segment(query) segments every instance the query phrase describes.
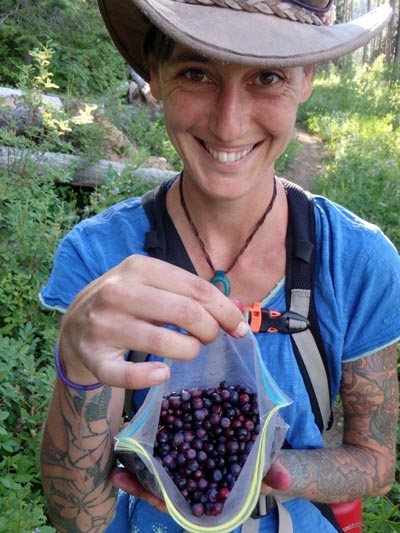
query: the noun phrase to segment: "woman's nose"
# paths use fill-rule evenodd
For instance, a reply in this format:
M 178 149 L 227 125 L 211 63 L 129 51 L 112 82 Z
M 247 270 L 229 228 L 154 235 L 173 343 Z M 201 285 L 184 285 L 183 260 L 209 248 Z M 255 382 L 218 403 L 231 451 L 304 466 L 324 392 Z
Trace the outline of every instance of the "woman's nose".
M 225 142 L 231 142 L 239 138 L 243 134 L 246 129 L 248 120 L 248 107 L 246 104 L 246 100 L 239 87 L 230 86 L 223 86 L 218 92 L 215 104 L 212 129 L 214 130 L 214 134 L 221 140 Z

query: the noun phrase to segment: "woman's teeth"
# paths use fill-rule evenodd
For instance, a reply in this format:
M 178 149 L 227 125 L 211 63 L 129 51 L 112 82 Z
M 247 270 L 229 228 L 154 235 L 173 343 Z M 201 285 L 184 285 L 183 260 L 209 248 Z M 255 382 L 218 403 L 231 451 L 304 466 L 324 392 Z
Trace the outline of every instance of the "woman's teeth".
M 233 163 L 243 158 L 249 154 L 253 147 L 237 152 L 230 152 L 216 151 L 206 145 L 207 151 L 211 154 L 213 158 L 223 163 Z

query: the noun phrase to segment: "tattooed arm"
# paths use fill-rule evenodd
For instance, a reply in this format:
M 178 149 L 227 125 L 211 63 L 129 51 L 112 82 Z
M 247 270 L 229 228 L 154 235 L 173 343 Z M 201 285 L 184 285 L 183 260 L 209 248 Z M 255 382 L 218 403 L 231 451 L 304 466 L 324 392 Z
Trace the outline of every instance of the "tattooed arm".
M 113 516 L 116 498 L 116 490 L 109 481 L 109 473 L 114 462 L 113 451 L 113 437 L 119 427 L 113 427 L 111 420 L 119 421 L 123 398 L 123 389 L 117 389 L 106 386 L 91 392 L 77 391 L 66 387 L 57 380 L 56 386 L 44 430 L 41 453 L 42 482 L 48 505 L 48 511 L 54 526 L 61 532 L 103 531 Z M 120 413 L 113 417 L 114 410 Z
M 398 408 L 397 345 L 393 345 L 356 361 L 343 364 L 342 370 L 341 393 L 344 411 L 344 428 L 343 445 L 339 447 L 305 451 L 295 450 L 285 450 L 280 453 L 278 462 L 265 478 L 264 493 L 275 493 L 328 503 L 346 501 L 361 497 L 383 495 L 390 489 L 393 482 L 396 456 L 396 435 Z M 287 470 L 291 477 L 290 489 L 285 491 L 276 491 L 270 487 L 281 488 L 282 473 Z

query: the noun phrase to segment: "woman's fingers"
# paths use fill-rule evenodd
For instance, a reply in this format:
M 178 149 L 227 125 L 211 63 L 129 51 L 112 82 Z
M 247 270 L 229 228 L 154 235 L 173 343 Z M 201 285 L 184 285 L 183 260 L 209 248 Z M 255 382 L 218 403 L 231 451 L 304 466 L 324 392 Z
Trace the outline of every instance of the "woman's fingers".
M 207 281 L 182 269 L 159 260 L 141 256 L 132 256 L 121 264 L 121 274 L 129 274 L 130 284 L 125 283 L 125 276 L 120 288 L 127 287 L 130 296 L 124 299 L 127 306 L 127 312 L 134 314 L 140 312 L 142 318 L 176 325 L 186 330 L 205 343 L 210 342 L 217 336 L 220 327 L 234 335 L 243 336 L 248 332 L 240 311 L 236 305 L 211 284 Z
M 130 494 L 146 501 L 156 509 L 161 512 L 168 513 L 165 503 L 150 492 L 146 490 L 134 476 L 130 474 L 123 468 L 115 468 L 111 471 L 110 478 L 114 486 Z
M 146 367 L 129 364 L 124 361 L 125 353 L 132 349 L 172 359 L 188 360 L 197 356 L 201 345 L 212 342 L 217 337 L 220 327 L 235 336 L 247 335 L 248 327 L 238 306 L 207 281 L 177 267 L 156 259 L 140 256 L 132 256 L 110 271 L 87 286 L 76 298 L 63 319 L 60 342 L 60 356 L 70 379 L 79 383 L 91 383 L 95 379 L 117 387 L 133 388 L 146 387 L 164 381 L 168 376 L 168 368 L 162 364 Z M 179 332 L 164 325 L 176 326 L 185 332 Z
M 111 386 L 126 389 L 141 389 L 150 387 L 165 382 L 169 377 L 170 373 L 170 369 L 167 364 L 159 362 L 145 362 L 137 363 L 122 361 L 112 361 L 105 359 L 96 373 L 97 379 Z
M 292 482 L 291 473 L 277 460 L 272 463 L 263 481 L 261 489 L 261 493 L 266 495 L 271 493 L 275 490 L 285 491 L 290 489 Z

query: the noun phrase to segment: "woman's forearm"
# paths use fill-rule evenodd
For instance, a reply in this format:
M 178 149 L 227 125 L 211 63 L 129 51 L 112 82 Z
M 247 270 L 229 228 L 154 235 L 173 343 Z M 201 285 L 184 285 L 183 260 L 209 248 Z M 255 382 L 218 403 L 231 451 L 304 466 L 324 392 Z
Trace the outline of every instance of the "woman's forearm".
M 342 378 L 341 391 L 344 413 L 344 443 L 341 447 L 312 450 L 283 450 L 279 457 L 280 464 L 290 473 L 292 483 L 288 495 L 329 503 L 347 501 L 360 497 L 382 495 L 388 491 L 393 483 L 396 458 L 396 440 L 398 409 L 397 346 L 394 344 L 363 358 L 344 364 Z M 274 487 L 273 480 L 266 479 L 266 483 Z
M 65 386 L 58 381 L 54 393 L 44 429 L 41 452 L 41 460 L 42 482 L 48 505 L 48 511 L 53 524 L 59 531 L 67 532 L 89 531 L 94 532 L 103 531 L 114 515 L 116 496 L 116 491 L 109 481 L 109 473 L 114 463 L 113 448 L 113 438 L 118 429 L 123 399 L 123 390 L 105 386 L 90 392 L 73 390 Z
M 348 501 L 361 497 L 381 495 L 386 493 L 392 485 L 394 476 L 394 462 L 384 458 L 375 451 L 365 448 L 347 445 L 336 448 L 329 448 L 314 450 L 282 450 L 279 456 L 279 461 L 289 473 L 291 477 L 291 488 L 287 491 L 273 491 L 283 495 L 303 498 L 315 501 L 330 503 Z

